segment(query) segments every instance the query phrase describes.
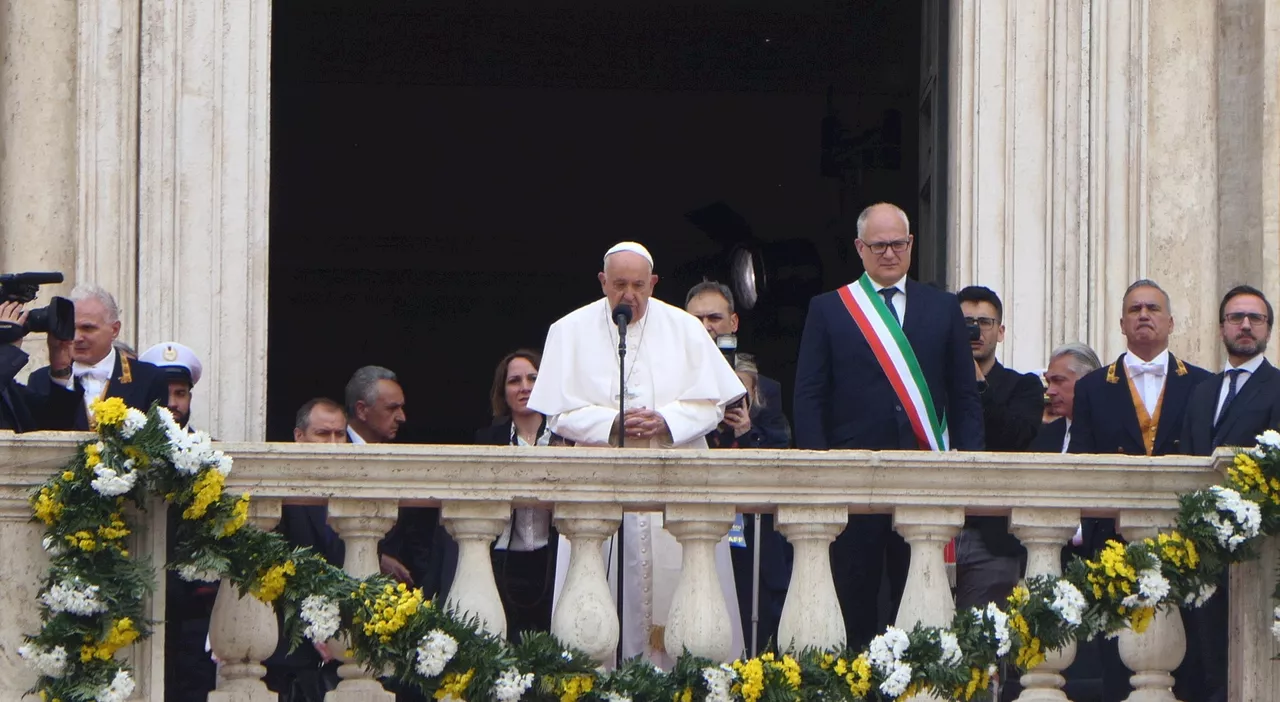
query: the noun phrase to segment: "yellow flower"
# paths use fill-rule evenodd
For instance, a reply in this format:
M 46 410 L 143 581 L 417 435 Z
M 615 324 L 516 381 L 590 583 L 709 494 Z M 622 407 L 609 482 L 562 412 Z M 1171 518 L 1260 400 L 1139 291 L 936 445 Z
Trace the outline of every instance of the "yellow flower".
M 788 685 L 793 689 L 798 689 L 802 683 L 800 666 L 796 660 L 790 655 L 784 655 L 781 663 L 774 665 L 783 672 Z
M 94 422 L 100 427 L 113 427 L 119 425 L 125 418 L 127 414 L 127 407 L 121 398 L 114 397 L 103 400 L 99 399 L 92 402 L 89 409 Z
M 767 656 L 768 660 L 772 660 L 772 654 L 766 654 L 760 658 L 753 658 L 746 661 L 735 661 L 732 666 L 737 673 L 741 682 L 741 693 L 745 702 L 758 702 L 764 691 L 764 670 L 763 659 Z
M 41 488 L 38 494 L 33 498 L 32 503 L 34 513 L 37 518 L 49 527 L 55 524 L 61 515 L 64 506 L 57 498 L 57 493 L 49 488 Z
M 990 677 L 985 670 L 974 667 L 970 669 L 970 679 L 967 683 L 956 687 L 953 692 L 953 696 L 965 700 L 972 700 L 975 695 L 980 691 L 986 691 L 990 686 Z
M 579 698 L 592 690 L 594 682 L 593 675 L 579 675 L 571 676 L 560 680 L 559 685 L 560 702 L 576 702 Z
M 110 660 L 117 651 L 133 643 L 138 638 L 139 633 L 134 627 L 131 618 L 125 617 L 113 622 L 104 639 L 95 645 L 88 636 L 89 642 L 81 647 L 80 657 L 83 664 L 95 659 L 103 661 Z
M 224 526 L 222 533 L 222 537 L 228 537 L 233 535 L 241 529 L 247 521 L 250 498 L 250 494 L 246 492 L 242 496 L 236 503 L 233 509 L 232 517 Z
M 871 667 L 867 653 L 863 653 L 850 663 L 850 669 L 844 679 L 854 697 L 859 698 L 865 697 L 871 689 Z
M 398 587 L 387 584 L 374 600 L 365 599 L 365 605 L 371 609 L 371 617 L 363 623 L 363 630 L 366 636 L 378 636 L 381 642 L 389 643 L 394 634 L 404 628 L 409 621 L 423 606 L 424 596 L 421 589 L 410 589 L 402 583 Z
M 835 656 L 829 653 L 824 653 L 819 667 L 824 670 L 830 670 L 833 666 L 836 660 Z
M 109 525 L 100 526 L 97 530 L 97 535 L 104 541 L 113 541 L 122 539 L 131 533 L 124 522 L 121 514 L 117 513 L 111 515 L 111 520 Z
M 673 697 L 673 702 L 692 702 L 692 691 L 690 687 L 686 687 L 681 691 L 677 692 Z
M 1154 617 L 1155 609 L 1152 607 L 1141 607 L 1133 610 L 1128 618 L 1131 629 L 1135 632 L 1140 634 L 1144 632 Z
M 441 700 L 451 696 L 460 700 L 465 699 L 463 695 L 475 673 L 474 669 L 470 669 L 463 674 L 453 673 L 446 674 L 441 685 L 434 694 L 434 699 Z
M 259 577 L 258 581 L 251 589 L 252 594 L 264 603 L 271 603 L 282 594 L 286 586 L 287 577 L 296 574 L 296 568 L 293 560 L 288 560 L 284 563 L 270 568 Z
M 222 494 L 225 478 L 217 469 L 207 468 L 196 481 L 191 488 L 195 494 L 193 501 L 183 512 L 183 519 L 194 520 L 202 518 L 207 512 L 209 506 L 218 501 Z

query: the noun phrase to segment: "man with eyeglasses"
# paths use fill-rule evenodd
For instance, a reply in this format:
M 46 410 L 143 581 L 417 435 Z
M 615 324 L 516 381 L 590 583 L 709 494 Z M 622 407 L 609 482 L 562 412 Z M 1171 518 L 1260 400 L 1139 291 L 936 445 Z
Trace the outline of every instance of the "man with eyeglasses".
M 810 303 L 797 360 L 794 411 L 796 445 L 801 449 L 982 450 L 983 422 L 967 328 L 955 295 L 909 279 L 912 243 L 907 215 L 895 205 L 881 203 L 866 208 L 858 217 L 855 245 L 866 273 L 848 286 L 815 297 Z M 846 626 L 848 646 L 865 646 L 879 630 L 880 620 L 876 605 L 886 565 L 890 583 L 888 620 L 893 620 L 904 587 L 910 549 L 893 530 L 890 515 L 854 515 L 833 546 L 833 575 Z
M 1026 451 L 1043 423 L 1044 385 L 1034 373 L 1023 374 L 1002 366 L 996 358 L 996 346 L 1004 341 L 1003 304 L 994 291 L 982 286 L 969 286 L 957 293 L 966 326 L 970 329 L 970 343 L 984 419 L 986 449 L 992 451 Z M 956 608 L 985 607 L 988 602 L 1003 603 L 1019 580 L 1026 552 L 1017 539 L 1008 533 L 1007 517 L 971 516 L 967 517 L 956 547 Z
M 1076 383 L 1068 453 L 1122 454 L 1157 456 L 1182 453 L 1181 440 L 1184 419 L 1193 389 L 1212 374 L 1177 358 L 1167 348 L 1174 324 L 1169 295 L 1152 280 L 1140 279 L 1129 286 L 1123 298 L 1120 326 L 1128 350 L 1113 362 L 1086 375 Z M 1102 641 L 1103 702 L 1118 702 L 1130 695 L 1130 672 L 1120 660 L 1115 639 Z M 1082 520 L 1082 547 L 1086 553 L 1097 554 L 1110 539 L 1120 540 L 1113 519 L 1087 518 Z M 1204 699 L 1193 695 L 1179 699 Z
M 1182 432 L 1182 449 L 1186 454 L 1207 456 L 1220 446 L 1248 447 L 1256 443 L 1256 436 L 1268 429 L 1280 429 L 1280 373 L 1264 356 L 1274 318 L 1272 306 L 1259 289 L 1241 284 L 1227 292 L 1220 303 L 1219 313 L 1221 337 L 1227 354 L 1224 370 L 1196 387 L 1189 402 Z M 1217 593 L 1197 609 L 1183 609 L 1183 620 L 1187 632 L 1188 650 L 1175 692 L 1180 700 L 1226 700 L 1228 581 L 1225 570 Z

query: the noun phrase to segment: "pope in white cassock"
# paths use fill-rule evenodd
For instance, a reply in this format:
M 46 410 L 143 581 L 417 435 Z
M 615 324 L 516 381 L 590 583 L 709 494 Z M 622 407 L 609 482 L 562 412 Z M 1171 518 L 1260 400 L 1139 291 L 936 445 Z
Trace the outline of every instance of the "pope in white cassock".
M 550 327 L 544 348 L 542 366 L 527 406 L 548 417 L 548 430 L 579 445 L 690 449 L 708 447 L 704 437 L 722 420 L 725 406 L 745 394 L 745 388 L 696 317 L 650 296 L 659 278 L 653 274 L 653 258 L 642 245 L 625 241 L 607 251 L 599 278 L 605 297 L 569 313 Z M 662 526 L 662 512 L 624 514 L 624 609 L 620 642 L 624 659 L 643 654 L 660 668 L 669 669 L 674 659 L 662 650 L 662 636 L 681 567 L 681 546 Z M 743 650 L 727 536 L 716 549 L 717 566 L 734 635 L 734 652 Z M 630 307 L 634 316 L 626 330 L 625 415 L 619 423 L 618 332 L 610 313 L 619 303 Z M 561 540 L 556 587 L 557 597 L 568 565 L 567 540 Z

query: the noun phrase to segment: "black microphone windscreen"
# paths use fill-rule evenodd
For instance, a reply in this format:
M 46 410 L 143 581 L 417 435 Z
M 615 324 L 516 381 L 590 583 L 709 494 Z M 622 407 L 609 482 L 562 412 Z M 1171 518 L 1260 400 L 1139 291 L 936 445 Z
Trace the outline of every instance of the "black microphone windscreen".
M 629 305 L 623 304 L 618 304 L 613 310 L 613 318 L 616 323 L 625 325 L 630 323 L 633 318 L 633 310 Z

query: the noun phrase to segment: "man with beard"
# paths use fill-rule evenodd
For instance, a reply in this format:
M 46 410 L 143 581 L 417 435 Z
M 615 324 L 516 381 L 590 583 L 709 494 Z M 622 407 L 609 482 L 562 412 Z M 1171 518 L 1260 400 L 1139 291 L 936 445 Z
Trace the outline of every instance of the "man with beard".
M 194 387 L 200 380 L 202 373 L 202 365 L 197 355 L 189 348 L 176 342 L 164 342 L 155 345 L 144 351 L 137 359 L 157 366 L 162 370 L 168 381 L 169 399 L 167 406 L 177 423 L 184 428 L 189 428 L 192 396 Z
M 1188 405 L 1182 436 L 1182 449 L 1186 454 L 1207 456 L 1220 446 L 1252 446 L 1263 431 L 1280 427 L 1280 372 L 1263 357 L 1273 322 L 1273 306 L 1257 288 L 1241 284 L 1227 292 L 1219 306 L 1220 332 L 1228 357 L 1223 372 L 1200 384 L 1194 391 Z M 1179 699 L 1217 701 L 1226 700 L 1227 650 L 1228 577 L 1224 569 L 1217 593 L 1198 609 L 1183 609 L 1183 620 L 1187 631 L 1188 651 L 1183 667 L 1178 671 L 1175 692 Z

